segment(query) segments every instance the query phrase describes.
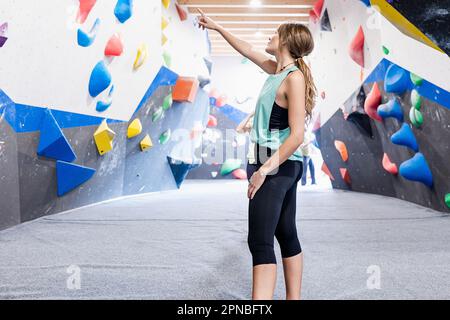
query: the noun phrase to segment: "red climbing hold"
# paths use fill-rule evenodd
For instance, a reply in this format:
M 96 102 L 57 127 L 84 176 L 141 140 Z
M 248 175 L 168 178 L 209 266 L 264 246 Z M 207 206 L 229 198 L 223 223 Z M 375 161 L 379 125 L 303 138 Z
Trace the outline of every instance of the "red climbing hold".
M 324 161 L 321 168 L 321 169 L 330 179 L 334 181 L 335 180 L 328 167 Z
M 79 0 L 79 10 L 77 16 L 77 22 L 83 24 L 86 20 L 89 14 L 96 3 L 97 0 Z
M 358 64 L 362 67 L 364 67 L 364 46 L 365 38 L 363 30 L 361 26 L 360 26 L 358 30 L 349 47 L 349 54 L 352 59 Z
M 381 94 L 377 83 L 374 83 L 372 89 L 369 94 L 368 94 L 364 104 L 364 109 L 367 115 L 373 119 L 382 122 L 382 118 L 378 115 L 377 110 L 377 109 L 381 102 Z
M 245 170 L 241 168 L 237 169 L 236 168 L 233 172 L 232 170 L 232 174 L 234 178 L 243 180 L 247 179 L 247 175 Z
M 343 179 L 346 183 L 346 184 L 350 185 L 351 183 L 351 181 L 349 173 L 347 169 L 345 168 L 340 168 L 340 172 Z
M 104 52 L 105 56 L 118 56 L 122 55 L 123 51 L 123 43 L 119 34 L 114 34 L 108 41 Z
M 340 154 L 343 161 L 346 162 L 348 159 L 348 152 L 345 143 L 341 141 L 337 140 L 336 139 L 334 143 L 336 148 Z
M 218 122 L 217 123 L 217 118 L 215 116 L 211 115 L 209 115 L 209 117 L 207 125 L 209 127 L 216 127 Z
M 324 0 L 318 0 L 314 5 L 313 10 L 316 16 L 319 17 L 321 16 L 322 8 L 323 8 Z
M 396 164 L 391 162 L 391 161 L 386 153 L 384 153 L 382 161 L 383 168 L 388 172 L 394 175 L 397 175 L 398 173 L 398 169 Z
M 314 10 L 310 10 L 309 13 L 310 21 L 314 23 L 317 23 L 319 19 L 319 18 L 316 14 Z
M 187 15 L 188 16 L 186 11 L 177 3 L 175 3 L 176 9 L 178 14 L 181 21 L 185 21 L 187 19 Z

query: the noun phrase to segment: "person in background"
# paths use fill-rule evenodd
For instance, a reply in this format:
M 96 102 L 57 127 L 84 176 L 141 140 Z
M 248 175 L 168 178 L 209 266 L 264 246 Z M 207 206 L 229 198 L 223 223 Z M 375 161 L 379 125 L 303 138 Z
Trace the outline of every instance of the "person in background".
M 244 118 L 241 122 L 236 128 L 235 130 L 239 133 L 250 133 L 250 132 L 252 128 L 253 121 L 253 117 L 256 111 L 252 111 L 252 112 L 248 114 L 246 118 Z M 247 155 L 248 163 L 253 164 L 257 163 L 254 154 L 254 141 L 253 143 L 251 139 L 249 139 L 249 149 Z
M 315 177 L 315 170 L 313 161 L 311 157 L 311 145 L 314 140 L 314 138 L 313 134 L 309 131 L 308 130 L 305 134 L 304 143 L 300 146 L 300 150 L 303 156 L 303 173 L 302 177 L 301 182 L 302 185 L 306 185 L 307 181 L 307 174 L 308 166 L 310 171 L 312 183 L 310 184 L 314 185 L 316 184 Z

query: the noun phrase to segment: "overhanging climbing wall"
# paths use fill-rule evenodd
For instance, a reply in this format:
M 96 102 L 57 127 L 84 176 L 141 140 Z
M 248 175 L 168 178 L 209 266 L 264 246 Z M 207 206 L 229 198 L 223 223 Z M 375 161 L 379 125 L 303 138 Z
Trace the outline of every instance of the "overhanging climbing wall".
M 320 95 L 315 113 L 316 135 L 324 160 L 323 170 L 328 173 L 335 188 L 374 193 L 395 197 L 445 212 L 450 212 L 450 165 L 447 158 L 450 153 L 450 92 L 450 59 L 444 51 L 449 40 L 446 28 L 431 31 L 417 20 L 417 9 L 412 8 L 414 2 L 398 1 L 324 1 L 319 17 L 312 17 L 311 27 L 315 36 L 317 48 L 310 60 Z M 434 16 L 439 13 L 448 17 L 448 7 L 444 6 L 445 2 L 432 1 L 420 4 L 422 12 Z M 322 22 L 325 12 L 331 28 L 324 28 Z
M 208 120 L 209 95 L 199 86 L 200 78 L 204 82 L 208 79 L 211 67 L 206 32 L 197 28 L 195 19 L 172 1 L 121 0 L 107 1 L 84 0 L 50 1 L 40 3 L 16 2 L 4 0 L 0 8 L 0 160 L 0 229 L 43 216 L 126 195 L 179 188 L 189 171 L 197 168 L 202 159 L 196 157 L 193 146 L 201 144 L 199 140 Z

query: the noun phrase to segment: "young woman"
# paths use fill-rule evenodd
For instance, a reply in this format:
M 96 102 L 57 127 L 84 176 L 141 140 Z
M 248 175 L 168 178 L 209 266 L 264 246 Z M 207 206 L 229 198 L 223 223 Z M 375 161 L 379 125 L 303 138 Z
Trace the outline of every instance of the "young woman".
M 286 299 L 300 299 L 303 264 L 302 250 L 297 236 L 296 223 L 296 189 L 303 172 L 302 157 L 299 148 L 303 141 L 306 121 L 310 119 L 316 95 L 316 91 L 310 71 L 302 58 L 312 52 L 314 45 L 312 35 L 306 26 L 298 23 L 282 23 L 269 40 L 265 51 L 277 60 L 269 59 L 264 53 L 255 51 L 251 44 L 233 35 L 198 9 L 201 15 L 199 19 L 199 27 L 215 30 L 221 34 L 233 48 L 263 69 L 269 75 L 262 89 L 256 105 L 252 129 L 250 135 L 255 147 L 256 164 L 247 163 L 249 210 L 248 229 L 248 245 L 252 255 L 253 273 L 252 299 L 272 299 L 276 283 L 276 260 L 274 250 L 274 235 L 277 239 L 281 249 L 286 289 Z

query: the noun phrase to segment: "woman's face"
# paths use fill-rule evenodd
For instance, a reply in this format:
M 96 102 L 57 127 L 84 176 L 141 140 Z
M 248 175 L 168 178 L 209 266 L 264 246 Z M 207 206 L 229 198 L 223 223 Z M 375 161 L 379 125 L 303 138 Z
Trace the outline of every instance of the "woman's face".
M 269 41 L 265 49 L 266 52 L 272 55 L 275 55 L 278 50 L 279 46 L 279 36 L 277 31 L 275 31 L 275 32 L 270 38 L 269 36 Z

